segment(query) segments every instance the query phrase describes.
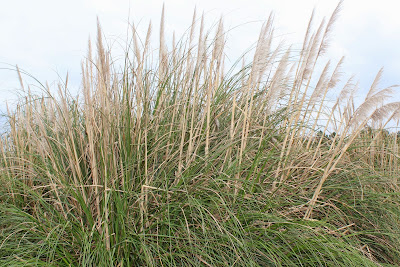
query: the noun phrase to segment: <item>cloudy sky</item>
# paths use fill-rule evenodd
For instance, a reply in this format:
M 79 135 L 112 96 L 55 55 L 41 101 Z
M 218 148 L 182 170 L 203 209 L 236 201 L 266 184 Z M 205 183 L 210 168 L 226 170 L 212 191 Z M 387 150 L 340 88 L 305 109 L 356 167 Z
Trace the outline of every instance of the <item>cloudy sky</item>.
M 162 4 L 165 3 L 166 19 L 166 35 L 171 34 L 175 30 L 178 36 L 190 26 L 193 10 L 196 6 L 198 13 L 204 12 L 207 21 L 211 26 L 223 15 L 226 29 L 233 29 L 229 35 L 228 44 L 229 52 L 235 55 L 239 55 L 257 40 L 259 30 L 263 21 L 267 19 L 272 10 L 275 15 L 275 28 L 279 35 L 292 43 L 301 43 L 312 9 L 316 8 L 317 19 L 331 14 L 338 2 L 334 0 L 169 0 L 72 0 L 65 1 L 43 0 L 16 0 L 2 2 L 0 12 L 0 108 L 5 105 L 3 101 L 13 99 L 13 93 L 19 85 L 16 73 L 6 69 L 16 65 L 25 70 L 42 82 L 53 82 L 58 80 L 58 76 L 64 78 L 68 70 L 72 87 L 79 88 L 80 74 L 80 62 L 86 53 L 88 38 L 96 36 L 96 15 L 100 20 L 108 43 L 117 46 L 122 43 L 127 33 L 128 20 L 144 28 L 151 19 L 155 33 L 158 28 Z M 326 56 L 336 61 L 343 55 L 346 57 L 344 68 L 347 77 L 354 73 L 360 81 L 362 93 L 366 91 L 380 68 L 385 67 L 382 86 L 400 84 L 400 21 L 398 13 L 399 0 L 380 0 L 378 5 L 374 0 L 345 0 L 342 11 L 335 27 L 329 52 Z

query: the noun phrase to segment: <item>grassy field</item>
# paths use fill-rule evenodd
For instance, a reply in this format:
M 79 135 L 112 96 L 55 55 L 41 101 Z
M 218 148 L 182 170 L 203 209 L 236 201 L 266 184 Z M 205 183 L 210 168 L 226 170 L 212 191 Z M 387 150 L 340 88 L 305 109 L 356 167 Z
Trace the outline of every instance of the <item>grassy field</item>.
M 340 4 L 329 19 L 315 26 L 311 17 L 301 50 L 274 43 L 272 17 L 264 24 L 248 64 L 241 57 L 230 69 L 225 66 L 224 48 L 227 42 L 222 20 L 212 32 L 204 28 L 203 17 L 193 16 L 193 22 L 186 35 L 170 44 L 165 42 L 163 18 L 161 23 L 158 50 L 151 47 L 151 24 L 146 36 L 137 37 L 134 25 L 122 68 L 118 68 L 103 41 L 99 24 L 95 50 L 89 41 L 88 54 L 82 64 L 82 90 L 78 98 L 69 94 L 68 79 L 59 83 L 57 91 L 42 84 L 42 93 L 34 94 L 23 83 L 24 72 L 18 70 L 25 94 L 7 116 L 8 129 L 0 138 L 0 265 L 5 266 L 399 266 L 400 260 L 399 135 L 384 129 L 389 121 L 397 122 L 400 117 L 400 103 L 389 102 L 393 87 L 379 89 L 380 70 L 362 104 L 356 106 L 353 100 L 358 91 L 355 79 L 341 76 L 342 59 L 336 63 L 329 62 L 318 71 L 318 60 L 326 51 L 333 25 L 340 9 Z M 333 89 L 338 99 L 327 99 Z

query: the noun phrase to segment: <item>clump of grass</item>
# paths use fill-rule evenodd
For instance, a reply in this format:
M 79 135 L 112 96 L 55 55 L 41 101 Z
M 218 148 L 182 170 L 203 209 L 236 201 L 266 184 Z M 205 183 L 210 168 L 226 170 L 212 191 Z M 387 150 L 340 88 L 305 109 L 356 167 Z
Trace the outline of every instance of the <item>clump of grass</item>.
M 400 265 L 400 255 L 397 249 L 400 238 L 398 180 L 399 146 L 397 136 L 384 130 L 387 121 L 398 118 L 400 104 L 385 102 L 393 88 L 378 90 L 380 70 L 363 103 L 355 108 L 353 99 L 357 86 L 351 77 L 345 84 L 333 106 L 327 104 L 327 91 L 337 89 L 343 59 L 329 72 L 331 62 L 318 74 L 316 70 L 318 59 L 325 53 L 331 31 L 340 9 L 340 3 L 327 23 L 323 21 L 314 33 L 312 15 L 300 53 L 274 44 L 272 16 L 262 27 L 251 63 L 235 71 L 236 65 L 226 72 L 224 48 L 226 37 L 221 19 L 214 35 L 206 34 L 203 15 L 199 20 L 194 12 L 192 24 L 186 36 L 171 45 L 166 44 L 164 33 L 164 9 L 162 14 L 159 49 L 151 50 L 151 24 L 142 43 L 132 26 L 132 41 L 127 52 L 123 68 L 118 70 L 103 42 L 99 23 L 95 54 L 89 41 L 88 57 L 82 62 L 82 91 L 79 97 L 72 97 L 68 90 L 68 80 L 59 84 L 57 93 L 53 94 L 48 86 L 43 86 L 43 96 L 32 94 L 29 89 L 16 108 L 8 113 L 9 130 L 2 135 L 0 163 L 1 171 L 0 260 L 1 264 L 31 266 L 200 266 L 287 266 L 292 265 L 361 266 Z

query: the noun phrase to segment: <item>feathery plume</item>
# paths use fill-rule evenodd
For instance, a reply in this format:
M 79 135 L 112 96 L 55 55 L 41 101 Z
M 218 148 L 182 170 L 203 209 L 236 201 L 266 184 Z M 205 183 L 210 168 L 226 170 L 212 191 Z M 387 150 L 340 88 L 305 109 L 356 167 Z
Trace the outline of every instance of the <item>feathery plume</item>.
M 335 23 L 342 8 L 343 0 L 341 0 L 338 4 L 331 16 L 326 27 L 320 46 L 319 50 L 318 55 L 321 55 L 325 53 L 327 48 L 329 44 L 330 33 L 331 33 L 333 26 Z
M 146 36 L 144 49 L 143 52 L 143 58 L 144 58 L 148 51 L 150 45 L 150 41 L 152 30 L 152 24 L 150 20 Z
M 99 60 L 100 66 L 100 70 L 102 71 L 101 75 L 105 75 L 107 72 L 106 57 L 106 53 L 103 45 L 102 36 L 102 32 L 100 22 L 98 16 L 97 18 L 97 47 Z
M 217 31 L 215 37 L 214 41 L 215 40 L 212 58 L 214 59 L 212 60 L 220 60 L 223 51 L 224 43 L 224 36 L 223 27 L 223 23 L 222 16 L 219 21 L 219 23 Z
M 310 40 L 309 37 L 312 31 L 312 25 L 315 13 L 315 8 L 314 8 L 310 17 L 306 32 L 304 39 L 302 48 L 301 52 L 302 56 L 306 48 L 308 43 L 309 43 L 312 38 Z
M 339 103 L 343 101 L 345 99 L 347 99 L 358 86 L 358 82 L 356 86 L 353 82 L 355 76 L 353 74 L 348 80 L 342 89 L 337 99 L 337 103 Z
M 20 70 L 18 66 L 19 65 L 16 65 L 16 69 L 17 71 L 18 77 L 22 90 L 24 90 L 24 86 Z
M 365 99 L 366 100 L 376 93 L 376 91 L 379 89 L 377 88 L 382 76 L 383 72 L 383 66 L 378 72 L 369 90 Z
M 269 89 L 267 93 L 267 97 L 268 103 L 274 103 L 280 94 L 285 85 L 286 84 L 281 84 L 283 77 L 288 65 L 290 53 L 291 53 L 291 47 L 289 47 L 282 58 L 280 59 L 279 64 L 270 84 Z
M 141 56 L 142 53 L 141 53 L 138 40 L 137 37 L 137 33 L 136 29 L 134 25 L 132 25 L 132 33 L 133 37 L 134 52 L 137 62 L 138 65 L 140 65 L 142 61 Z
M 331 76 L 331 78 L 328 84 L 329 89 L 331 89 L 335 87 L 340 80 L 341 72 L 341 67 L 344 61 L 344 55 L 339 61 L 336 67 Z
M 193 15 L 192 22 L 190 28 L 189 43 L 190 46 L 192 42 L 194 37 L 194 33 L 196 22 L 196 6 L 193 13 Z
M 254 55 L 252 68 L 251 72 L 252 82 L 256 82 L 256 81 L 260 80 L 268 65 L 270 49 L 272 40 L 273 31 L 272 27 L 273 19 L 273 13 L 271 13 L 266 24 L 263 25 L 261 30 Z
M 317 31 L 312 37 L 310 40 L 309 49 L 307 46 L 308 54 L 308 55 L 306 59 L 303 64 L 304 64 L 303 71 L 302 80 L 307 79 L 311 73 L 315 65 L 316 61 L 318 57 L 318 46 L 321 37 L 322 31 L 325 25 L 325 19 L 323 19 Z
M 167 57 L 167 46 L 166 46 L 164 34 L 165 34 L 164 24 L 165 22 L 165 4 L 163 4 L 161 17 L 160 28 L 160 45 L 159 49 L 160 71 L 160 78 L 163 78 L 167 67 L 168 66 Z
M 361 122 L 368 118 L 369 114 L 370 114 L 371 110 L 373 110 L 385 100 L 393 95 L 393 86 L 387 88 L 383 89 L 371 96 L 367 99 L 356 109 L 350 122 L 351 127 L 352 126 L 357 125 Z
M 322 72 L 315 88 L 310 98 L 309 103 L 313 103 L 318 100 L 321 96 L 321 95 L 327 87 L 328 82 L 327 79 L 328 72 L 330 64 L 330 59 L 325 66 Z
M 393 102 L 391 103 L 386 104 L 379 108 L 374 111 L 371 116 L 371 120 L 374 122 L 381 121 L 386 118 L 390 116 L 388 115 L 396 115 L 396 111 L 400 111 L 400 102 Z

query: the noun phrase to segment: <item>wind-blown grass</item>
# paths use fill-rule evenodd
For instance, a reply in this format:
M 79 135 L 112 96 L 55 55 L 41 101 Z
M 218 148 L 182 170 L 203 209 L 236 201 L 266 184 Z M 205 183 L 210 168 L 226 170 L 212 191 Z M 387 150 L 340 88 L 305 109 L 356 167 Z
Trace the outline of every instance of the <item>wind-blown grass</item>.
M 195 13 L 188 35 L 168 46 L 165 42 L 163 18 L 161 24 L 159 49 L 152 52 L 150 40 L 152 25 L 140 43 L 135 27 L 122 70 L 115 68 L 110 54 L 103 43 L 101 29 L 99 24 L 95 56 L 89 41 L 88 55 L 82 64 L 82 91 L 79 97 L 72 97 L 68 90 L 68 80 L 59 84 L 57 93 L 53 94 L 48 86 L 43 86 L 43 95 L 34 95 L 25 87 L 26 95 L 8 115 L 9 130 L 1 137 L 0 176 L 0 261 L 2 265 L 23 266 L 363 266 L 387 266 L 400 264 L 400 255 L 398 251 L 400 222 L 398 178 L 400 174 L 398 136 L 383 129 L 389 121 L 399 118 L 399 104 L 385 102 L 393 88 L 378 89 L 380 70 L 363 104 L 355 108 L 353 99 L 357 86 L 351 77 L 341 91 L 338 86 L 342 59 L 330 73 L 330 63 L 318 74 L 315 65 L 326 50 L 331 30 L 340 9 L 340 2 L 327 24 L 322 22 L 314 34 L 312 16 L 299 54 L 273 43 L 272 16 L 262 27 L 251 64 L 226 72 L 224 48 L 226 40 L 222 19 L 213 37 L 205 33 L 203 16 L 199 20 Z M 329 89 L 340 91 L 333 105 L 328 106 L 327 97 Z

